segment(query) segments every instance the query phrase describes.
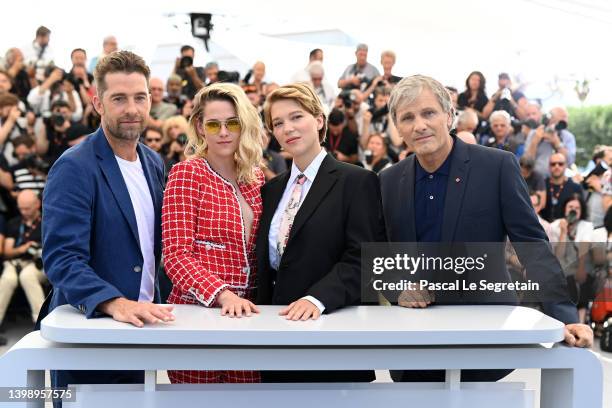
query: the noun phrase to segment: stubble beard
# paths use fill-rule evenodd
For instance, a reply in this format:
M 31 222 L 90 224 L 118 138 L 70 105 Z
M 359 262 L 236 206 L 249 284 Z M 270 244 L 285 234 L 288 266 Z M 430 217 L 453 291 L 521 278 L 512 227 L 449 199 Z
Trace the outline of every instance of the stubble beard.
M 110 134 L 108 135 L 118 140 L 126 142 L 131 142 L 138 141 L 141 135 L 145 128 L 144 121 L 141 117 L 137 117 L 140 119 L 140 125 L 136 127 L 122 128 L 121 124 L 119 123 L 119 119 L 113 122 L 103 117 L 104 123 Z

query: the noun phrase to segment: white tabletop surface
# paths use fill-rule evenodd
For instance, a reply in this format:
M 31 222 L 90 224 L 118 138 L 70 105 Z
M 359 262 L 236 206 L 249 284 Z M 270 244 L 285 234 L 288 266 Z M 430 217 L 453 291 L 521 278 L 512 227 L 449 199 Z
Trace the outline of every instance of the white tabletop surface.
M 529 344 L 558 342 L 563 339 L 563 323 L 530 308 L 500 305 L 476 306 L 435 306 L 423 309 L 377 306 L 362 306 L 346 308 L 321 317 L 315 321 L 288 321 L 278 315 L 281 306 L 259 306 L 260 314 L 238 319 L 221 316 L 218 308 L 207 308 L 195 305 L 175 305 L 174 313 L 176 320 L 170 323 L 160 323 L 139 328 L 107 318 L 86 319 L 84 315 L 72 306 L 66 305 L 57 308 L 42 321 L 41 335 L 48 340 L 66 343 L 115 344 L 270 346 L 356 346 L 423 345 L 464 345 Z

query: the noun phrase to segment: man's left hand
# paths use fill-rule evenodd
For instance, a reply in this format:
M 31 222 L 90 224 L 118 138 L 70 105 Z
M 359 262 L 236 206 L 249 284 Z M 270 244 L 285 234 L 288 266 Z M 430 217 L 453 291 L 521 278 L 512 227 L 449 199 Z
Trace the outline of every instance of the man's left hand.
M 311 302 L 305 299 L 301 299 L 292 303 L 285 308 L 280 311 L 278 315 L 286 316 L 286 319 L 295 321 L 300 320 L 304 321 L 309 319 L 316 320 L 321 314 L 317 306 Z
M 576 324 L 567 324 L 565 327 L 564 340 L 567 345 L 574 347 L 590 348 L 593 343 L 593 333 L 592 329 L 588 326 L 584 324 L 574 323 Z

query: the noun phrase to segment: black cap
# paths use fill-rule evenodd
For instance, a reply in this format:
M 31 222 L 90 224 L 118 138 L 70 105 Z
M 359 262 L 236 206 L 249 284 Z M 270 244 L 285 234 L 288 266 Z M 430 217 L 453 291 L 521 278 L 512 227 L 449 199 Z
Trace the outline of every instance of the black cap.
M 341 110 L 337 109 L 333 109 L 330 113 L 328 118 L 328 122 L 329 124 L 334 126 L 339 125 L 343 123 L 345 119 L 345 115 Z

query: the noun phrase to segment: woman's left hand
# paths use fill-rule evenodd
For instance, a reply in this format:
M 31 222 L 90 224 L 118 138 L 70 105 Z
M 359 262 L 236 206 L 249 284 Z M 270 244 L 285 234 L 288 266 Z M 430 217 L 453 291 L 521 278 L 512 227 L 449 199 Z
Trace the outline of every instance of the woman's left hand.
M 321 315 L 320 311 L 316 305 L 309 301 L 305 299 L 301 299 L 292 303 L 285 308 L 280 311 L 279 314 L 281 316 L 286 316 L 286 319 L 295 321 L 300 320 L 304 321 L 309 319 L 316 320 Z

